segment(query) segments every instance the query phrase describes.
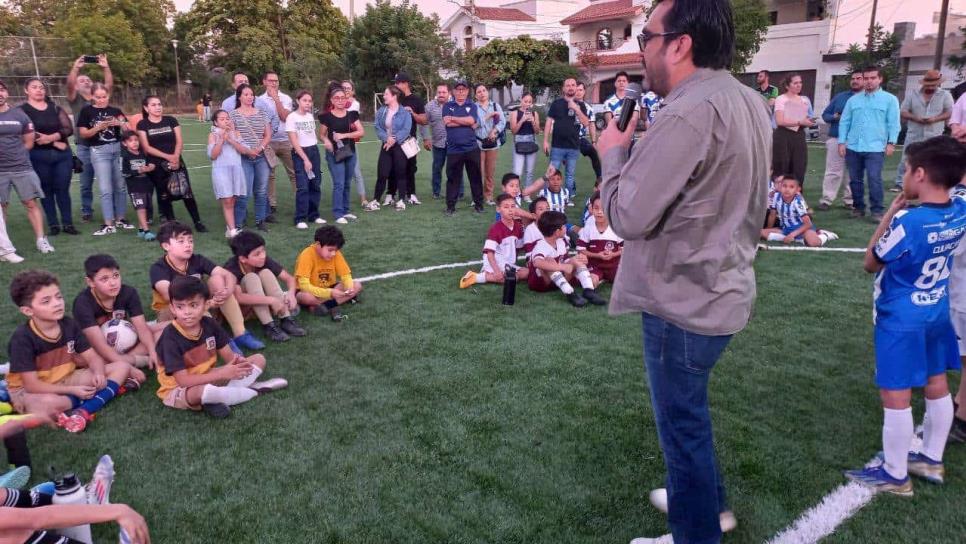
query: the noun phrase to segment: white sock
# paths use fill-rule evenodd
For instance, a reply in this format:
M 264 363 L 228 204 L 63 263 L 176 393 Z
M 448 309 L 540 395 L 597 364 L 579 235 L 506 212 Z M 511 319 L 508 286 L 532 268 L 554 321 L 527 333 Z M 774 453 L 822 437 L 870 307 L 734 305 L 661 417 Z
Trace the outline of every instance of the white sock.
M 923 442 L 922 453 L 931 459 L 941 462 L 949 431 L 954 419 L 953 404 L 951 395 L 947 395 L 941 398 L 933 400 L 926 399 L 926 416 L 923 421 Z
M 914 429 L 912 412 L 911 408 L 896 410 L 884 408 L 884 421 L 882 435 L 885 462 L 884 467 L 893 478 L 902 479 L 907 476 L 907 460 L 912 441 Z
M 819 232 L 818 237 L 821 241 L 821 245 L 823 246 L 827 243 L 829 239 L 828 235 L 824 232 Z
M 252 370 L 250 374 L 244 378 L 229 381 L 226 387 L 235 388 L 248 388 L 252 383 L 256 381 L 258 377 L 263 371 L 257 366 L 252 366 Z
M 554 283 L 564 294 L 568 295 L 573 293 L 574 291 L 573 287 L 570 285 L 565 276 L 562 272 L 558 271 L 551 274 L 550 278 Z
M 486 277 L 485 273 L 481 272 L 480 273 L 476 273 L 475 278 L 475 283 L 478 284 L 485 284 L 486 282 Z
M 772 232 L 774 233 L 769 233 L 767 237 L 767 241 L 783 241 L 785 237 L 786 236 L 780 233 Z
M 575 276 L 578 280 L 581 285 L 584 289 L 594 289 L 593 281 L 590 274 L 588 269 L 585 267 L 580 267 L 576 269 Z
M 251 389 L 238 387 L 231 387 L 215 386 L 211 384 L 206 384 L 202 392 L 202 404 L 224 404 L 230 406 L 240 404 L 248 401 L 257 396 L 257 392 Z

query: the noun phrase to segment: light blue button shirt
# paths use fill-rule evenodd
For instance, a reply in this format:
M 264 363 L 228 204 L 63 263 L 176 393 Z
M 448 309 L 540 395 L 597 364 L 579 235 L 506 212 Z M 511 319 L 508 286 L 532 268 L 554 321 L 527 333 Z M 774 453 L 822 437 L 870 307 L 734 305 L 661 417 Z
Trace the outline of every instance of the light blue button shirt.
M 839 124 L 839 142 L 846 145 L 847 149 L 857 152 L 884 152 L 887 144 L 896 144 L 900 129 L 899 102 L 895 96 L 885 91 L 879 89 L 871 93 L 863 92 L 849 98 L 842 113 Z

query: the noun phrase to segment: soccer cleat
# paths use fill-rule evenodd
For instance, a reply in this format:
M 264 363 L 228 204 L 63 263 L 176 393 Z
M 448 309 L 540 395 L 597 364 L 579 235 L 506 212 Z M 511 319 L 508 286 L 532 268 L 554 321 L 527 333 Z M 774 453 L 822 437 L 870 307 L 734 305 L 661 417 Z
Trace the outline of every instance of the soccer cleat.
M 419 200 L 415 194 L 412 194 L 409 199 L 409 203 L 412 205 L 421 205 L 421 201 Z
M 308 227 L 307 223 L 303 221 L 299 221 L 295 226 L 296 229 L 303 230 L 307 229 Z
M 138 391 L 141 387 L 141 383 L 131 377 L 127 377 L 122 387 L 127 392 L 133 392 Z
M 16 264 L 23 262 L 24 258 L 13 252 L 1 255 L 0 256 L 0 261 Z
M 382 207 L 386 207 L 392 205 L 394 201 L 393 196 L 388 194 L 386 195 L 385 195 L 384 199 L 381 205 Z
M 459 287 L 462 289 L 468 288 L 476 283 L 476 272 L 471 271 L 467 271 L 462 277 L 459 282 Z
M 36 246 L 39 252 L 43 254 L 51 253 L 55 251 L 54 247 L 50 244 L 48 239 L 45 237 L 41 237 L 36 240 Z
M 82 432 L 87 427 L 88 419 L 78 412 L 83 412 L 80 410 L 75 410 L 68 413 L 62 412 L 56 415 L 56 425 L 71 433 L 77 433 Z
M 908 457 L 908 472 L 931 483 L 939 485 L 944 484 L 944 464 L 940 461 L 936 461 L 919 452 L 909 452 Z
M 603 298 L 593 289 L 584 289 L 582 295 L 586 300 L 592 304 L 600 306 L 607 304 L 607 300 Z
M 674 540 L 672 534 L 666 534 L 659 537 L 654 538 L 642 537 L 636 538 L 630 541 L 630 544 L 674 544 Z
M 337 219 L 336 218 L 335 223 L 342 225 L 348 224 L 349 222 L 345 217 L 341 217 Z
M 328 222 L 324 219 L 319 217 L 313 220 L 315 221 L 312 221 L 316 224 L 322 225 L 327 223 Z
M 281 319 L 280 320 L 279 325 L 282 330 L 291 337 L 304 337 L 306 334 L 306 330 L 299 326 L 295 320 L 291 317 L 286 317 Z
M 245 356 L 243 352 L 234 339 L 233 339 L 229 341 L 228 345 L 231 350 L 239 355 Z
M 90 481 L 85 488 L 87 499 L 87 504 L 98 505 L 109 504 L 109 494 L 115 477 L 114 464 L 112 458 L 108 455 L 103 455 L 98 462 L 93 473 Z
M 103 236 L 116 233 L 115 227 L 110 225 L 101 225 L 101 227 L 97 230 L 92 233 L 93 236 Z
M 567 295 L 568 301 L 575 307 L 580 308 L 586 306 L 588 303 L 588 301 L 578 293 L 575 291 Z
M 396 211 L 403 211 L 406 209 L 406 205 L 404 201 L 400 200 L 396 202 L 395 207 Z
M 911 480 L 907 475 L 904 479 L 894 478 L 887 472 L 882 464 L 874 463 L 869 466 L 860 469 L 844 471 L 846 478 L 870 489 L 877 493 L 886 492 L 901 496 L 909 497 L 913 496 L 913 488 Z
M 249 331 L 245 331 L 244 333 L 233 339 L 239 347 L 250 350 L 260 350 L 265 348 L 265 344 L 256 338 Z
M 220 419 L 228 417 L 230 415 L 231 411 L 230 407 L 225 404 L 219 403 L 208 403 L 202 405 L 203 410 L 212 418 Z
M 115 227 L 120 228 L 126 230 L 134 229 L 136 227 L 123 218 L 120 218 L 115 221 Z
M 29 481 L 31 474 L 31 470 L 29 466 L 23 466 L 12 469 L 0 477 L 0 487 L 8 489 L 21 489 L 26 486 Z
M 358 220 L 358 217 L 356 215 L 349 213 L 348 213 L 343 216 L 343 217 L 349 220 L 353 221 Z
M 255 390 L 259 395 L 283 389 L 288 387 L 288 382 L 283 378 L 272 378 L 264 381 L 257 381 L 252 383 L 248 388 Z
M 289 335 L 286 334 L 274 321 L 263 325 L 264 332 L 267 337 L 274 342 L 284 342 L 290 339 Z

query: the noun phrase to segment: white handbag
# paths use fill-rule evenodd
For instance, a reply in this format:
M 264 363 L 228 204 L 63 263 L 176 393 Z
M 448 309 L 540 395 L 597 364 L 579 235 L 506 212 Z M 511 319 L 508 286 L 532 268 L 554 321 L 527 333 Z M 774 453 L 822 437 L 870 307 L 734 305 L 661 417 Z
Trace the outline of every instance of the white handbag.
M 417 139 L 414 137 L 409 137 L 404 141 L 400 144 L 403 151 L 406 157 L 410 159 L 414 157 L 419 153 L 420 149 Z

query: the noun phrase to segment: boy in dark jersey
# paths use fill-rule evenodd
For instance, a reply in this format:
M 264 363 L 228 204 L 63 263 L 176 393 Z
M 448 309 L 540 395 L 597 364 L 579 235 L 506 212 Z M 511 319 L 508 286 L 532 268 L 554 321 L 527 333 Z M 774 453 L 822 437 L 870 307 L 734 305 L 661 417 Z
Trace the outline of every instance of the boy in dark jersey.
M 156 239 L 155 234 L 150 231 L 147 221 L 148 213 L 153 195 L 153 184 L 147 174 L 155 169 L 157 165 L 148 161 L 146 156 L 140 149 L 140 143 L 137 134 L 131 131 L 125 131 L 121 137 L 122 150 L 121 148 L 122 172 L 132 204 L 136 211 L 139 225 L 138 236 L 146 241 L 152 241 Z
M 135 288 L 122 283 L 119 265 L 112 256 L 98 253 L 87 258 L 84 263 L 86 288 L 75 297 L 73 304 L 73 316 L 92 348 L 105 360 L 126 362 L 137 368 L 154 368 L 157 361 L 155 349 L 155 336 L 145 320 L 139 295 Z M 122 355 L 109 345 L 100 326 L 113 319 L 126 320 L 133 325 L 138 335 L 138 343 Z
M 157 395 L 166 406 L 177 409 L 204 410 L 213 417 L 227 417 L 230 413 L 230 406 L 246 402 L 259 394 L 287 387 L 288 382 L 280 377 L 260 382 L 256 381 L 266 366 L 265 357 L 260 354 L 244 357 L 234 352 L 228 345 L 230 338 L 214 319 L 204 314 L 211 301 L 208 286 L 200 278 L 188 275 L 174 277 L 168 288 L 174 320 L 161 334 L 157 344 L 159 359 Z M 219 355 L 228 364 L 215 368 Z
M 266 336 L 277 342 L 287 341 L 292 336 L 300 337 L 306 334 L 305 330 L 298 326 L 290 312 L 297 307 L 296 294 L 297 286 L 295 278 L 278 263 L 267 256 L 264 238 L 254 232 L 245 230 L 239 233 L 231 240 L 230 245 L 234 256 L 227 261 L 224 266 L 236 279 L 235 296 L 244 312 L 253 311 L 263 326 Z M 280 278 L 286 284 L 288 291 L 283 293 L 279 282 Z M 279 318 L 277 324 L 274 318 L 276 314 Z
M 192 229 L 188 225 L 175 221 L 169 221 L 159 228 L 158 239 L 166 254 L 151 266 L 149 274 L 153 290 L 152 295 L 152 309 L 156 310 L 159 323 L 171 321 L 174 317 L 169 308 L 168 288 L 173 279 L 181 276 L 208 277 L 208 286 L 212 295 L 211 307 L 217 307 L 230 326 L 234 337 L 234 343 L 243 348 L 253 350 L 263 349 L 265 345 L 245 329 L 243 314 L 237 301 L 233 295 L 236 283 L 235 276 L 202 255 L 194 253 Z
M 23 413 L 56 413 L 57 425 L 71 432 L 81 432 L 93 418 L 94 414 L 116 396 L 121 388 L 138 389 L 145 379 L 143 372 L 122 361 L 105 362 L 91 347 L 75 320 L 65 316 L 65 303 L 56 277 L 48 272 L 39 270 L 27 270 L 16 275 L 10 283 L 10 295 L 22 314 L 28 317 L 28 322 L 18 327 L 9 340 L 10 372 L 7 379 L 12 404 L 17 411 Z

